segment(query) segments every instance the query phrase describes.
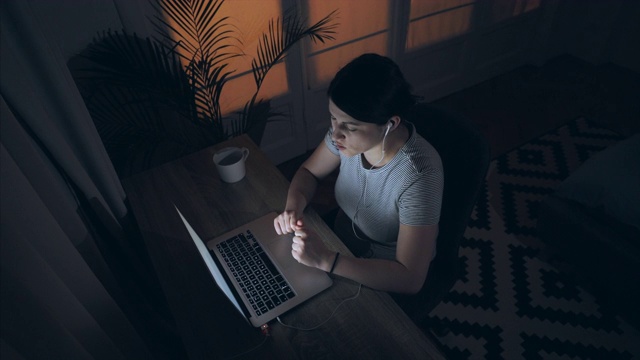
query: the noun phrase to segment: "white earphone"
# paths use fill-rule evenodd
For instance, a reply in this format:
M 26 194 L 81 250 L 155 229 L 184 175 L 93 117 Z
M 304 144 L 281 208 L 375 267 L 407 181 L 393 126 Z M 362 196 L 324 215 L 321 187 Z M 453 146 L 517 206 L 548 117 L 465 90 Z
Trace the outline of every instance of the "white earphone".
M 358 199 L 358 203 L 356 205 L 356 210 L 351 221 L 351 228 L 353 231 L 353 233 L 358 239 L 363 240 L 358 234 L 356 230 L 355 220 L 358 215 L 358 211 L 360 210 L 360 203 L 364 203 L 366 207 L 367 197 L 366 195 L 367 191 L 367 177 L 365 173 L 364 180 L 364 186 L 362 190 L 362 194 L 360 194 L 360 199 Z M 387 126 L 387 131 L 386 129 L 382 138 L 382 149 L 380 159 L 368 169 L 371 170 L 379 164 L 384 160 L 385 151 L 384 147 L 385 140 L 387 140 L 387 136 L 391 130 L 391 127 L 393 127 L 393 121 L 389 121 L 389 123 Z
M 356 206 L 355 212 L 352 221 L 352 230 L 355 236 L 359 239 L 363 240 L 365 239 L 360 238 L 357 233 L 355 229 L 355 220 L 358 214 L 359 209 L 361 202 L 366 205 L 367 176 L 365 172 L 363 190 Z M 371 170 L 380 163 L 382 162 L 385 156 L 385 141 L 388 134 L 394 123 L 390 121 L 386 128 L 382 141 L 381 158 L 374 164 L 368 169 Z
M 382 157 L 384 157 L 385 151 L 385 141 L 388 134 L 393 124 L 393 123 L 390 122 L 387 126 L 386 130 L 383 137 L 382 145 L 382 149 L 381 154 L 382 152 Z M 381 157 L 381 159 L 380 162 L 382 159 Z

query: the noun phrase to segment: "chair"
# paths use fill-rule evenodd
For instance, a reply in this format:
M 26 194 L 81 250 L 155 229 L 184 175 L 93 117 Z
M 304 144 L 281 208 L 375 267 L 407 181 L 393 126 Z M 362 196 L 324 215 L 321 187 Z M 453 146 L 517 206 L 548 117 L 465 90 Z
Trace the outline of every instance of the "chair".
M 412 114 L 407 117 L 415 126 L 418 133 L 434 146 L 441 158 L 444 170 L 444 189 L 437 243 L 437 254 L 432 262 L 423 288 L 416 295 L 406 295 L 392 294 L 395 300 L 414 322 L 418 324 L 423 323 L 432 309 L 443 299 L 453 286 L 459 275 L 459 262 L 458 253 L 460 242 L 487 174 L 490 160 L 490 150 L 487 140 L 475 125 L 468 119 L 458 114 L 426 104 L 418 104 Z

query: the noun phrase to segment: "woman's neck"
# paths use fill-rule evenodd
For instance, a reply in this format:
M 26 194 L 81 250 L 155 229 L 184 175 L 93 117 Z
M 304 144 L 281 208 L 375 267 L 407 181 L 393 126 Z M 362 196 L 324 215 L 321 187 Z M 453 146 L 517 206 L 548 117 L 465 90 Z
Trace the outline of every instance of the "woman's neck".
M 388 134 L 384 142 L 384 155 L 382 158 L 383 142 L 362 154 L 362 158 L 363 166 L 368 169 L 379 168 L 391 161 L 408 140 L 410 135 L 409 129 L 405 125 L 404 123 L 400 123 L 399 126 Z

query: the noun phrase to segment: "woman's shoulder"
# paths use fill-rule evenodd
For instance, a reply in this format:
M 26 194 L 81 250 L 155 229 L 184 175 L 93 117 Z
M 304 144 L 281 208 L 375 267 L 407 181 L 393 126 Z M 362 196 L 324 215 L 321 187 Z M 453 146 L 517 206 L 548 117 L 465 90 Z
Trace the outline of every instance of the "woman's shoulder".
M 411 134 L 409 139 L 401 151 L 405 160 L 417 173 L 430 172 L 442 172 L 442 163 L 439 155 L 436 149 L 425 139 L 416 132 L 412 124 L 408 123 L 411 128 Z

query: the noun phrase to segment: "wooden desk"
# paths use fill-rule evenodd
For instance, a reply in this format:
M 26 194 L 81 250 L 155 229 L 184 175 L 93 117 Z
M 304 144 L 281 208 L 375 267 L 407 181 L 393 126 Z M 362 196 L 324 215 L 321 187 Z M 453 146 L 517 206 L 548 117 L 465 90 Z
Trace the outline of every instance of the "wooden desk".
M 324 325 L 313 331 L 302 331 L 285 327 L 275 321 L 270 324 L 271 336 L 266 339 L 233 311 L 216 286 L 173 206 L 177 206 L 204 241 L 272 211 L 280 212 L 284 207 L 289 183 L 268 159 L 248 137 L 242 136 L 127 179 L 123 184 L 164 292 L 190 359 L 226 358 L 261 345 L 241 358 L 280 359 L 444 359 L 438 350 L 393 301 L 388 294 L 363 287 L 359 296 L 355 299 L 344 303 Z M 283 323 L 301 328 L 310 328 L 326 320 L 341 302 L 357 292 L 358 284 L 336 276 L 332 287 L 281 317 Z M 237 184 L 227 184 L 220 181 L 211 159 L 215 151 L 228 146 L 248 147 L 247 176 Z M 305 212 L 305 223 L 316 231 L 329 247 L 348 256 L 350 252 L 313 210 Z

